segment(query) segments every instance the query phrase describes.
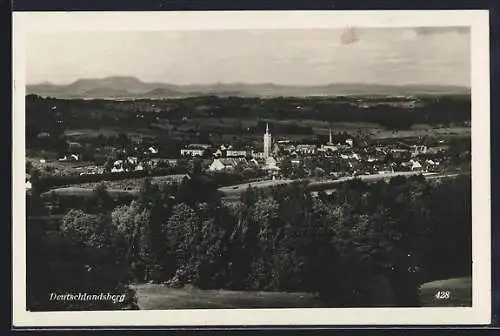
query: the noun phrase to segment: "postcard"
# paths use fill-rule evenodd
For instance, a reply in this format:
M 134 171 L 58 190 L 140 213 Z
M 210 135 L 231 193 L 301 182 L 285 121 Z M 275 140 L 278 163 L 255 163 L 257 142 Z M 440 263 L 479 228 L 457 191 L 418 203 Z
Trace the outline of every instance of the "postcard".
M 13 17 L 13 283 L 13 326 L 20 327 L 162 326 L 317 326 L 489 324 L 491 320 L 489 78 L 489 28 L 487 11 L 420 11 L 86 12 L 14 12 Z

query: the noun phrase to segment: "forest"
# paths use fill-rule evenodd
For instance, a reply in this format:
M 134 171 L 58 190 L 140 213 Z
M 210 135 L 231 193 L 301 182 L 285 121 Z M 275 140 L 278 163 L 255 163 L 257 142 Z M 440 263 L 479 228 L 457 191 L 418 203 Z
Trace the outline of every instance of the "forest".
M 189 178 L 179 184 L 158 186 L 146 178 L 137 199 L 125 204 L 116 204 L 102 185 L 95 188 L 92 198 L 84 207 L 67 211 L 58 230 L 50 230 L 28 221 L 27 253 L 28 287 L 28 309 L 37 311 L 62 309 L 75 310 L 137 309 L 134 292 L 128 286 L 133 283 L 161 283 L 173 287 L 191 285 L 201 289 L 259 290 L 315 293 L 328 307 L 419 306 L 417 291 L 420 284 L 427 281 L 458 276 L 471 276 L 471 176 L 463 176 L 430 182 L 419 176 L 407 178 L 401 177 L 369 184 L 356 180 L 343 184 L 331 196 L 321 192 L 317 197 L 312 196 L 301 183 L 275 187 L 267 191 L 248 189 L 236 203 L 225 203 L 216 192 L 216 185 L 199 170 L 193 169 Z M 128 293 L 128 299 L 118 306 L 109 302 L 47 302 L 47 292 L 99 292 Z M 42 216 L 47 212 L 35 181 L 27 207 L 28 216 Z

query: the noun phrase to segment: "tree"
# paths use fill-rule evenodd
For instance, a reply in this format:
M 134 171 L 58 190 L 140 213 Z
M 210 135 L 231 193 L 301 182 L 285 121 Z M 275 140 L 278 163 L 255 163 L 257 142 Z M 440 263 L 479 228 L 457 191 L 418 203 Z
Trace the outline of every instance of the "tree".
M 181 173 L 188 173 L 189 168 L 189 164 L 190 160 L 186 158 L 179 158 L 177 161 L 176 167 L 178 172 Z
M 177 273 L 172 280 L 175 284 L 182 283 L 191 283 L 196 274 L 196 270 L 193 270 L 191 260 L 192 250 L 195 246 L 200 230 L 200 222 L 199 218 L 194 210 L 186 204 L 181 203 L 174 206 L 171 217 L 169 219 L 165 231 L 167 252 L 175 258 L 177 266 Z
M 188 172 L 192 179 L 193 178 L 194 178 L 200 175 L 201 175 L 202 171 L 201 163 L 201 159 L 197 158 L 193 158 L 189 163 L 189 165 Z
M 87 214 L 80 210 L 71 210 L 64 216 L 60 232 L 47 232 L 37 236 L 37 240 L 29 239 L 30 247 L 28 258 L 32 267 L 28 279 L 29 286 L 28 309 L 33 310 L 101 310 L 131 308 L 136 308 L 135 293 L 128 288 L 128 268 L 123 256 L 114 244 L 115 233 L 110 225 L 108 216 Z M 124 302 L 102 301 L 50 301 L 48 295 L 52 293 L 124 293 Z
M 307 175 L 308 175 L 304 165 L 301 162 L 301 164 L 294 168 L 291 176 L 292 176 L 293 179 L 301 179 L 307 177 Z
M 106 173 L 110 173 L 112 169 L 114 164 L 114 160 L 112 158 L 108 158 L 104 164 L 104 170 Z
M 31 161 L 27 160 L 26 161 L 26 165 L 25 170 L 26 168 L 26 173 L 31 173 L 31 172 L 33 168 L 33 163 Z
M 89 212 L 96 213 L 107 213 L 111 211 L 114 207 L 114 201 L 112 197 L 108 194 L 107 186 L 103 183 L 99 183 L 94 189 L 88 201 L 88 207 Z
M 276 246 L 276 242 L 278 238 L 275 234 L 279 224 L 279 205 L 274 199 L 268 198 L 260 198 L 256 202 L 252 212 L 251 222 L 257 225 L 256 237 L 257 248 L 255 252 L 252 264 L 252 269 L 249 275 L 249 283 L 254 288 L 270 288 L 272 285 L 272 275 L 271 262 L 273 253 Z
M 289 157 L 285 157 L 280 161 L 279 166 L 280 170 L 284 177 L 288 178 L 291 177 L 293 170 L 293 168 L 291 160 Z
M 40 176 L 39 170 L 35 168 L 36 169 L 32 169 L 30 181 L 32 186 L 31 193 L 27 194 L 26 199 L 27 197 L 27 207 L 26 211 L 28 216 L 41 216 L 47 214 L 47 209 L 42 198 L 42 192 L 46 189 L 45 184 L 43 180 Z
M 324 176 L 325 174 L 325 170 L 319 167 L 315 167 L 317 168 L 314 168 L 313 173 L 314 177 L 319 178 Z

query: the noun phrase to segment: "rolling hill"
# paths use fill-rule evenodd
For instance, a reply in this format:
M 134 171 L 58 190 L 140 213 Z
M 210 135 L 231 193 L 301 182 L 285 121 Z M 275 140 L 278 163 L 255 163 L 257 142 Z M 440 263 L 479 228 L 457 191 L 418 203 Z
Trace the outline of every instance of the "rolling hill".
M 429 94 L 470 94 L 470 89 L 462 87 L 429 85 L 425 86 L 412 85 L 402 86 L 394 86 L 367 84 L 333 84 L 313 86 L 281 85 L 270 83 L 253 84 L 249 83 L 226 83 L 177 85 L 165 83 L 146 83 L 134 77 L 115 76 L 98 79 L 80 79 L 68 85 L 58 85 L 47 82 L 26 86 L 26 94 L 34 94 L 45 97 L 62 98 L 82 98 L 91 99 L 104 98 L 139 99 L 143 98 L 162 99 L 206 95 L 226 96 L 259 97 L 291 96 L 296 97 L 315 96 L 366 95 L 402 96 Z

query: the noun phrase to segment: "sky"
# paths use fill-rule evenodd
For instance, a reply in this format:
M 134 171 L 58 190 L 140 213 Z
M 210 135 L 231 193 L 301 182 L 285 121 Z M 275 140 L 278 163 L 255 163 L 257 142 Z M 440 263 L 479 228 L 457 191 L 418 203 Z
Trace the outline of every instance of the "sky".
M 33 84 L 47 81 L 56 84 L 67 84 L 82 78 L 101 78 L 111 76 L 133 76 L 146 82 L 160 82 L 176 84 L 233 83 L 269 83 L 291 85 L 318 85 L 334 83 L 354 83 L 396 85 L 453 85 L 470 87 L 470 33 L 468 29 L 459 27 L 435 28 L 362 28 L 353 33 L 358 38 L 345 42 L 346 31 L 341 29 L 302 30 L 264 30 L 260 31 L 240 30 L 200 31 L 129 31 L 86 31 L 29 34 L 26 41 L 26 64 L 27 84 Z

